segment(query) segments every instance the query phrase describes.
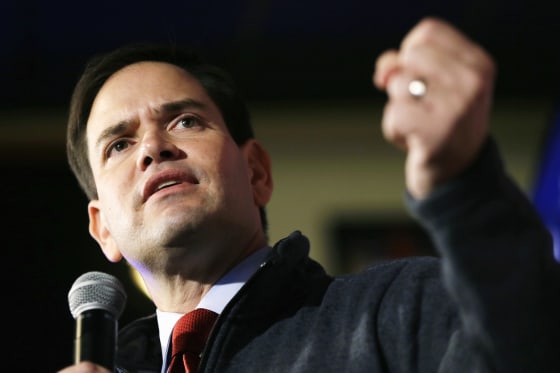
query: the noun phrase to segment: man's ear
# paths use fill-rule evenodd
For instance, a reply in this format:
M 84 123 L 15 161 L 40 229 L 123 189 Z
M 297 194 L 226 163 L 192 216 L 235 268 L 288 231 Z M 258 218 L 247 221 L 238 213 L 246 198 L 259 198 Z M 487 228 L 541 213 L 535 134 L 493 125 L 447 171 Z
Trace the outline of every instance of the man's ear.
M 256 139 L 250 139 L 242 145 L 242 150 L 247 160 L 251 173 L 251 183 L 253 187 L 253 195 L 255 204 L 263 208 L 270 200 L 273 190 L 273 186 L 270 155 Z
M 107 225 L 99 204 L 99 200 L 91 200 L 88 205 L 89 229 L 90 234 L 98 243 L 107 259 L 112 262 L 118 262 L 122 259 L 122 255 L 112 237 L 109 229 Z

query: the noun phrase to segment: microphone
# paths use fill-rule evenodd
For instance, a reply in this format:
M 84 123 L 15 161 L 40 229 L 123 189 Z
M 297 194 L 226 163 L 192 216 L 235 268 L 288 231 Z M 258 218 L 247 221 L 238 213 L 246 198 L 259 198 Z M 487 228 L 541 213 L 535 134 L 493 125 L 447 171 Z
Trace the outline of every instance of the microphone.
M 104 366 L 111 371 L 115 371 L 115 362 L 117 346 L 118 319 L 124 309 L 126 301 L 126 293 L 122 284 L 116 277 L 102 272 L 92 271 L 81 275 L 75 281 L 68 294 L 69 307 L 72 315 L 76 321 L 75 328 L 74 353 L 74 365 L 85 360 Z

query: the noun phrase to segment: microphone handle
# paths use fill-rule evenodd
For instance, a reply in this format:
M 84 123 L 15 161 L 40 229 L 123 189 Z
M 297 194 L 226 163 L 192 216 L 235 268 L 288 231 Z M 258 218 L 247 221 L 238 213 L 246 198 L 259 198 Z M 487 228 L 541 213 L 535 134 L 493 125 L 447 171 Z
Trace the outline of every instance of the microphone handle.
M 103 366 L 111 371 L 115 371 L 115 361 L 117 346 L 117 333 L 118 323 L 114 316 L 102 309 L 93 309 L 84 312 L 76 317 L 76 334 L 74 346 L 74 363 L 76 364 L 82 361 L 89 361 Z

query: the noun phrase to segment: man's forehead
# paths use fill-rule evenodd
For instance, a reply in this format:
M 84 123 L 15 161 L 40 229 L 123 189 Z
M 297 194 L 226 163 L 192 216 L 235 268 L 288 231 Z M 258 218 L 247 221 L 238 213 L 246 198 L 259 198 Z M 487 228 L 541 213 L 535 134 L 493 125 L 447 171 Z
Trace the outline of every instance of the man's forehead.
M 186 101 L 198 102 L 205 105 L 210 106 L 210 99 L 201 83 L 193 76 L 180 67 L 168 63 L 147 61 L 128 65 L 111 76 L 100 89 L 95 98 L 90 113 L 90 118 L 99 114 L 107 115 L 122 114 L 140 109 L 158 112 L 163 108 L 167 108 L 174 103 Z

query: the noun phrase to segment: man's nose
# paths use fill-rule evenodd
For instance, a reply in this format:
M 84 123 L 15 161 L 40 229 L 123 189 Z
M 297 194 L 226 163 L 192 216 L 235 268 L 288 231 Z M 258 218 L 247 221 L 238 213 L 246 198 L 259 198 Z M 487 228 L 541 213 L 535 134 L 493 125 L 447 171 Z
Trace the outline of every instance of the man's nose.
M 145 170 L 151 163 L 156 162 L 156 163 L 168 160 L 175 159 L 178 155 L 180 151 L 177 146 L 163 135 L 154 131 L 145 134 L 141 141 L 140 150 L 137 162 L 138 167 Z

